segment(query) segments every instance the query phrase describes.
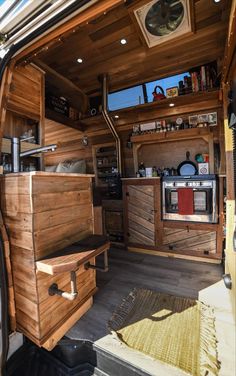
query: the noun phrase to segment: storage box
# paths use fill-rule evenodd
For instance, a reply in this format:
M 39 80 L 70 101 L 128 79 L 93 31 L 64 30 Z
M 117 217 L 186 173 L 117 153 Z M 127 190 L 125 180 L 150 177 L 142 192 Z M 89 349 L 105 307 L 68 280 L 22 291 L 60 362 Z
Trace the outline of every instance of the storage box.
M 209 163 L 198 163 L 198 171 L 199 175 L 205 175 L 209 174 Z

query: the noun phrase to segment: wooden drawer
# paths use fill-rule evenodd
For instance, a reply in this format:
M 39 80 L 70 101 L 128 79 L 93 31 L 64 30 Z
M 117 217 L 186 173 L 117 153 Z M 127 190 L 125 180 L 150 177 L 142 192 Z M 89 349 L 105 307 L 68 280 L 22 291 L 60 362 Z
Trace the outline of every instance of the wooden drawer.
M 184 252 L 188 252 L 193 254 L 193 253 L 201 255 L 215 254 L 217 247 L 217 235 L 216 231 L 212 231 L 191 229 L 187 227 L 183 228 L 172 228 L 164 227 L 163 232 L 163 249 L 167 251 L 175 251 L 179 253 Z

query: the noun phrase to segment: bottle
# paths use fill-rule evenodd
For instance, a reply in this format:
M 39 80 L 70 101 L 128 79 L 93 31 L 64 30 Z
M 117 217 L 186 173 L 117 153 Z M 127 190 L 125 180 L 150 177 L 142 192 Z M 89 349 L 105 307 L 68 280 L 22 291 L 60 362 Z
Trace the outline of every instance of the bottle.
M 152 171 L 152 177 L 157 177 L 157 170 L 156 166 L 153 166 Z
M 145 177 L 146 175 L 146 173 L 145 166 L 143 162 L 141 162 L 139 166 L 139 170 L 138 171 L 140 175 L 140 177 Z

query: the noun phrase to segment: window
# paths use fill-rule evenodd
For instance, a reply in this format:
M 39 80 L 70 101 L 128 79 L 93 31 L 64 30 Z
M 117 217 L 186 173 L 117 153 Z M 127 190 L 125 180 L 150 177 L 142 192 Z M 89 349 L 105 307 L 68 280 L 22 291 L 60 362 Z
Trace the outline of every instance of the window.
M 108 95 L 108 106 L 111 111 L 123 108 L 125 108 L 138 105 L 144 103 L 144 96 L 143 89 L 142 85 L 138 86 L 137 86 L 127 89 L 113 93 Z
M 137 86 L 112 93 L 108 95 L 108 104 L 109 110 L 113 111 L 116 110 L 133 106 L 153 101 L 153 97 L 152 93 L 153 93 L 155 87 L 158 86 L 162 87 L 165 93 L 167 88 L 173 87 L 175 86 L 179 87 L 179 81 L 183 81 L 185 76 L 189 76 L 190 73 L 186 72 L 181 74 L 162 79 L 146 83 L 147 84 Z
M 166 93 L 166 89 L 172 87 L 177 86 L 178 88 L 179 84 L 179 81 L 183 81 L 184 80 L 184 76 L 190 76 L 188 72 L 186 72 L 184 73 L 166 78 L 159 80 L 146 83 L 146 87 L 147 93 L 148 102 L 152 102 L 153 101 L 153 97 L 152 93 L 153 93 L 155 87 L 158 86 L 162 87 L 165 93 Z

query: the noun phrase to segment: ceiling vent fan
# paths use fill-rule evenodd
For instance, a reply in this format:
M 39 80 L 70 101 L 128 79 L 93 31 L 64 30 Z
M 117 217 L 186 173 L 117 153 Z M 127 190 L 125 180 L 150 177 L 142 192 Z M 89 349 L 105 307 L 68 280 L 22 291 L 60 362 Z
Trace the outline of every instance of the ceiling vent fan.
M 134 11 L 135 18 L 142 32 L 145 41 L 149 48 L 171 40 L 184 35 L 192 31 L 191 22 L 190 0 L 152 0 L 138 8 L 137 7 Z

